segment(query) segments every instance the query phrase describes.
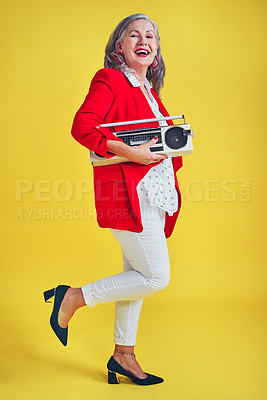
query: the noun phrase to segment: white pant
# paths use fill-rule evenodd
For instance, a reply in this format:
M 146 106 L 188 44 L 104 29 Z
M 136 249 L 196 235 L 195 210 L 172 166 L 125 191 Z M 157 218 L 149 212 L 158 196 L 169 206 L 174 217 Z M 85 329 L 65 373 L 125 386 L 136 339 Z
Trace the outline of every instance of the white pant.
M 170 278 L 170 266 L 168 249 L 164 231 L 165 219 L 165 211 L 157 207 L 146 204 L 145 200 L 138 190 L 143 228 L 142 233 L 137 233 L 123 230 L 109 229 L 121 246 L 123 258 L 123 272 L 88 284 L 82 287 L 82 291 L 86 304 L 90 307 L 103 303 L 115 301 L 115 312 L 114 343 L 117 344 L 130 346 L 136 344 L 136 335 L 140 313 L 143 302 L 143 298 L 150 296 L 167 286 Z

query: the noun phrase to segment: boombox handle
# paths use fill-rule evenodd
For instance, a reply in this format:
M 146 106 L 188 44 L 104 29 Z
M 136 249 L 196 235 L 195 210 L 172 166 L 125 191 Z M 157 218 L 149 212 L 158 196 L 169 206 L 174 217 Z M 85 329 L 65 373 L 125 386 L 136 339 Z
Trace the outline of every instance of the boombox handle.
M 120 122 L 114 123 L 101 124 L 100 127 L 111 127 L 127 125 L 137 124 L 154 122 L 171 120 L 176 119 L 183 119 L 185 125 L 185 116 L 183 115 L 179 115 L 177 116 L 172 116 L 156 118 L 146 119 L 137 120 Z

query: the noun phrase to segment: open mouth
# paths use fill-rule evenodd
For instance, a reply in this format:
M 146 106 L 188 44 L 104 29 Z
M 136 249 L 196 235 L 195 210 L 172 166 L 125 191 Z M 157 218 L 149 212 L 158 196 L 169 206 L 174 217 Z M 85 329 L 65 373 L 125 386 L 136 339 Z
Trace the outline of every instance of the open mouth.
M 136 54 L 141 57 L 147 57 L 150 53 L 148 50 L 144 49 L 139 49 L 135 51 L 135 55 Z

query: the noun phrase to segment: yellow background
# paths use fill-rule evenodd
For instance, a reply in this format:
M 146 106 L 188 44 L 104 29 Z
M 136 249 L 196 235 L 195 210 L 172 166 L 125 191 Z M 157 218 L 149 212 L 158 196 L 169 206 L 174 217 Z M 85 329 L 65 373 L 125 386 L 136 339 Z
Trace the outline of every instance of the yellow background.
M 267 398 L 266 377 L 266 220 L 266 164 L 266 52 L 264 46 L 266 38 L 266 2 L 258 0 L 150 1 L 143 2 L 74 0 L 16 1 L 2 3 L 1 40 L 1 108 L 2 156 L 1 215 L 2 231 L 1 316 L 0 399 L 36 400 L 51 398 L 78 399 L 130 399 L 141 398 L 195 400 L 263 400 Z M 106 363 L 112 352 L 114 304 L 81 309 L 70 323 L 69 345 L 64 349 L 54 336 L 48 322 L 52 307 L 43 302 L 42 292 L 59 284 L 78 286 L 120 271 L 122 264 L 119 246 L 109 231 L 98 227 L 93 210 L 92 171 L 87 151 L 72 139 L 70 132 L 73 117 L 85 96 L 94 73 L 103 65 L 104 48 L 111 32 L 121 19 L 136 12 L 146 13 L 158 23 L 167 70 L 162 99 L 171 115 L 183 113 L 195 132 L 193 156 L 184 157 L 184 166 L 177 175 L 183 195 L 183 205 L 174 233 L 168 241 L 172 271 L 171 282 L 167 289 L 145 301 L 141 316 L 136 349 L 137 358 L 146 371 L 163 376 L 166 380 L 162 385 L 144 388 L 124 383 L 113 388 L 106 383 Z M 81 196 L 81 186 L 88 191 Z M 78 218 L 87 211 L 87 218 Z M 20 199 L 21 187 L 25 190 Z

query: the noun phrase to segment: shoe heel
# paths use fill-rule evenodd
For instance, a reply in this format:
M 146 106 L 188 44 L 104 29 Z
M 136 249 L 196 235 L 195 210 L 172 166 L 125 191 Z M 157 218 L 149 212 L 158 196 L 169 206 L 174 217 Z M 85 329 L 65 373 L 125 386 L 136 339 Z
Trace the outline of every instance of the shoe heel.
M 46 291 L 43 293 L 45 302 L 49 302 L 47 301 L 55 295 L 55 288 L 54 288 L 52 289 L 51 289 L 47 291 Z
M 115 372 L 108 371 L 108 383 L 111 384 L 119 384 L 119 380 Z

